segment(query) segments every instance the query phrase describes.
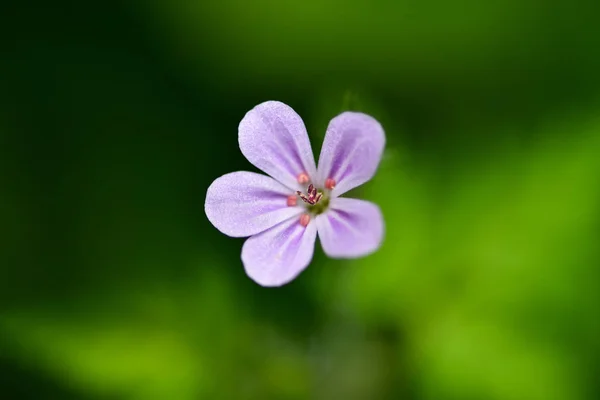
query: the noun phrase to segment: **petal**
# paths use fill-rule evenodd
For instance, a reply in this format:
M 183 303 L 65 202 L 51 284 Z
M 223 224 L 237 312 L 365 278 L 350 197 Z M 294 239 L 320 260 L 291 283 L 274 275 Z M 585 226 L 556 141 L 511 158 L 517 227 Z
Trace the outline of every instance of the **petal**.
M 336 198 L 331 200 L 330 209 L 325 213 L 317 216 L 316 221 L 319 236 L 323 250 L 329 256 L 335 258 L 354 258 L 370 254 L 379 248 L 383 240 L 384 228 L 383 218 L 379 207 L 368 201 L 346 198 Z
M 287 219 L 299 215 L 304 208 L 287 206 L 287 197 L 291 194 L 290 190 L 270 177 L 252 172 L 241 171 L 223 175 L 215 180 L 208 189 L 205 204 L 205 212 L 210 222 L 221 232 L 231 237 L 247 237 L 264 231 Z
M 385 136 L 382 126 L 373 118 L 363 113 L 351 112 L 344 112 L 330 121 L 326 134 L 320 156 L 318 166 L 319 182 L 322 186 L 327 178 L 335 179 L 336 185 L 331 195 L 336 197 L 364 183 L 372 178 L 380 162 L 385 144 Z
M 314 158 L 305 126 L 299 115 L 290 107 L 280 102 L 274 101 L 268 101 L 257 106 L 246 114 L 239 126 L 239 145 L 242 153 L 251 163 L 280 182 L 294 190 L 302 190 L 297 181 L 300 173 L 307 173 L 310 178 L 316 178 L 316 170 Z
M 280 286 L 289 282 L 299 275 L 308 265 L 312 259 L 317 231 L 315 222 L 311 221 L 307 227 L 303 227 L 297 218 L 293 218 L 246 240 L 243 246 L 241 257 L 245 270 L 249 277 L 262 286 Z

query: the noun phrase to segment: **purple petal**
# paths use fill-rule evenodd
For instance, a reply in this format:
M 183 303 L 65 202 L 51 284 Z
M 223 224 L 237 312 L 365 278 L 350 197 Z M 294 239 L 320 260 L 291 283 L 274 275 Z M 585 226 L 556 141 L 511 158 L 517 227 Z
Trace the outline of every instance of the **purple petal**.
M 324 251 L 328 256 L 336 258 L 354 258 L 364 256 L 373 252 L 379 248 L 383 240 L 384 228 L 383 218 L 379 207 L 370 202 L 347 198 L 333 198 L 330 204 L 330 210 L 316 217 L 316 223 L 321 244 Z
M 241 257 L 245 270 L 249 277 L 262 286 L 280 286 L 289 282 L 299 275 L 308 265 L 312 259 L 317 231 L 315 222 L 311 221 L 307 227 L 303 227 L 297 218 L 293 218 L 247 240 L 243 245 Z
M 223 175 L 215 180 L 208 189 L 205 204 L 205 212 L 211 223 L 221 232 L 231 237 L 247 237 L 264 231 L 287 219 L 297 216 L 303 211 L 302 207 L 287 207 L 287 197 L 293 193 L 287 188 L 270 177 L 252 172 L 241 171 Z
M 239 126 L 239 145 L 242 153 L 251 163 L 283 184 L 294 190 L 302 190 L 297 181 L 300 174 L 305 173 L 312 179 L 316 178 L 316 168 L 314 158 L 305 126 L 299 115 L 290 107 L 280 102 L 274 101 L 269 101 L 260 104 L 246 114 Z
M 335 179 L 336 184 L 331 196 L 336 197 L 364 183 L 372 178 L 375 173 L 381 158 L 385 144 L 385 135 L 382 127 L 375 119 L 365 114 L 354 112 L 344 112 L 330 121 L 326 134 L 320 156 L 318 165 L 319 183 L 323 184 L 327 178 Z

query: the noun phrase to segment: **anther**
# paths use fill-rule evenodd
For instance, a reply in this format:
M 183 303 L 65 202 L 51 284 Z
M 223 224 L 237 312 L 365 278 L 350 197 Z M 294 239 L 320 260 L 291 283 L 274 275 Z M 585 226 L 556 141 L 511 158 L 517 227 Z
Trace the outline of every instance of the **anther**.
M 325 182 L 325 187 L 326 189 L 331 190 L 335 188 L 336 182 L 335 180 L 331 178 L 327 178 Z
M 292 207 L 297 205 L 297 196 L 293 195 L 291 195 L 287 197 L 287 205 L 288 207 Z
M 303 172 L 299 174 L 297 178 L 298 183 L 303 184 L 309 183 L 310 179 L 306 172 Z
M 308 196 L 299 191 L 296 192 L 299 197 L 306 203 L 311 205 L 315 205 L 318 201 L 319 202 L 322 197 L 322 193 L 318 192 L 314 185 L 310 184 L 307 190 Z
M 308 214 L 302 214 L 300 218 L 300 223 L 303 227 L 307 227 L 310 221 L 310 215 Z

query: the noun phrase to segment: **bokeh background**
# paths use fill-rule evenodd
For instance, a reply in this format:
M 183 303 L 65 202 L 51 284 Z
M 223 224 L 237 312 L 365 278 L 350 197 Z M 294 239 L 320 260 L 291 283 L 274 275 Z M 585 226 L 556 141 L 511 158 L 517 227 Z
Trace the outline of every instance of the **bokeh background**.
M 1 399 L 168 400 L 223 399 L 592 400 L 600 398 L 600 9 L 596 0 L 415 1 L 409 0 L 82 1 L 38 1 L 3 2 L 0 17 L 0 391 Z M 303 116 L 317 154 L 329 119 L 347 109 L 374 115 L 384 125 L 389 143 L 377 176 L 357 194 L 380 205 L 386 218 L 386 240 L 379 253 L 353 261 L 329 260 L 318 246 L 313 264 L 293 283 L 278 289 L 261 288 L 245 276 L 240 260 L 241 239 L 229 239 L 211 226 L 202 210 L 207 187 L 218 175 L 237 170 L 254 170 L 237 147 L 237 125 L 246 112 L 264 100 L 282 100 Z

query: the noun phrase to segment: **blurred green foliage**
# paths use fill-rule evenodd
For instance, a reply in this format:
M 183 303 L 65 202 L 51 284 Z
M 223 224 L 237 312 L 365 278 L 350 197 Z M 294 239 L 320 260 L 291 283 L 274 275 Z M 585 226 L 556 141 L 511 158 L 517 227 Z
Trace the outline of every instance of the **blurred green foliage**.
M 586 0 L 474 2 L 355 0 L 172 2 L 116 1 L 11 2 L 0 15 L 2 54 L 0 61 L 0 311 L 0 390 L 6 399 L 257 399 L 590 400 L 600 398 L 600 268 L 600 35 L 598 2 Z M 376 116 L 385 127 L 389 145 L 376 178 L 356 193 L 381 205 L 386 221 L 386 240 L 380 252 L 360 260 L 330 260 L 318 249 L 312 264 L 294 283 L 278 289 L 260 288 L 245 276 L 239 257 L 243 240 L 227 238 L 212 227 L 202 211 L 206 188 L 218 175 L 237 170 L 254 170 L 237 148 L 237 125 L 247 110 L 270 98 L 292 105 L 306 121 L 317 155 L 328 121 L 342 110 L 359 110 Z

